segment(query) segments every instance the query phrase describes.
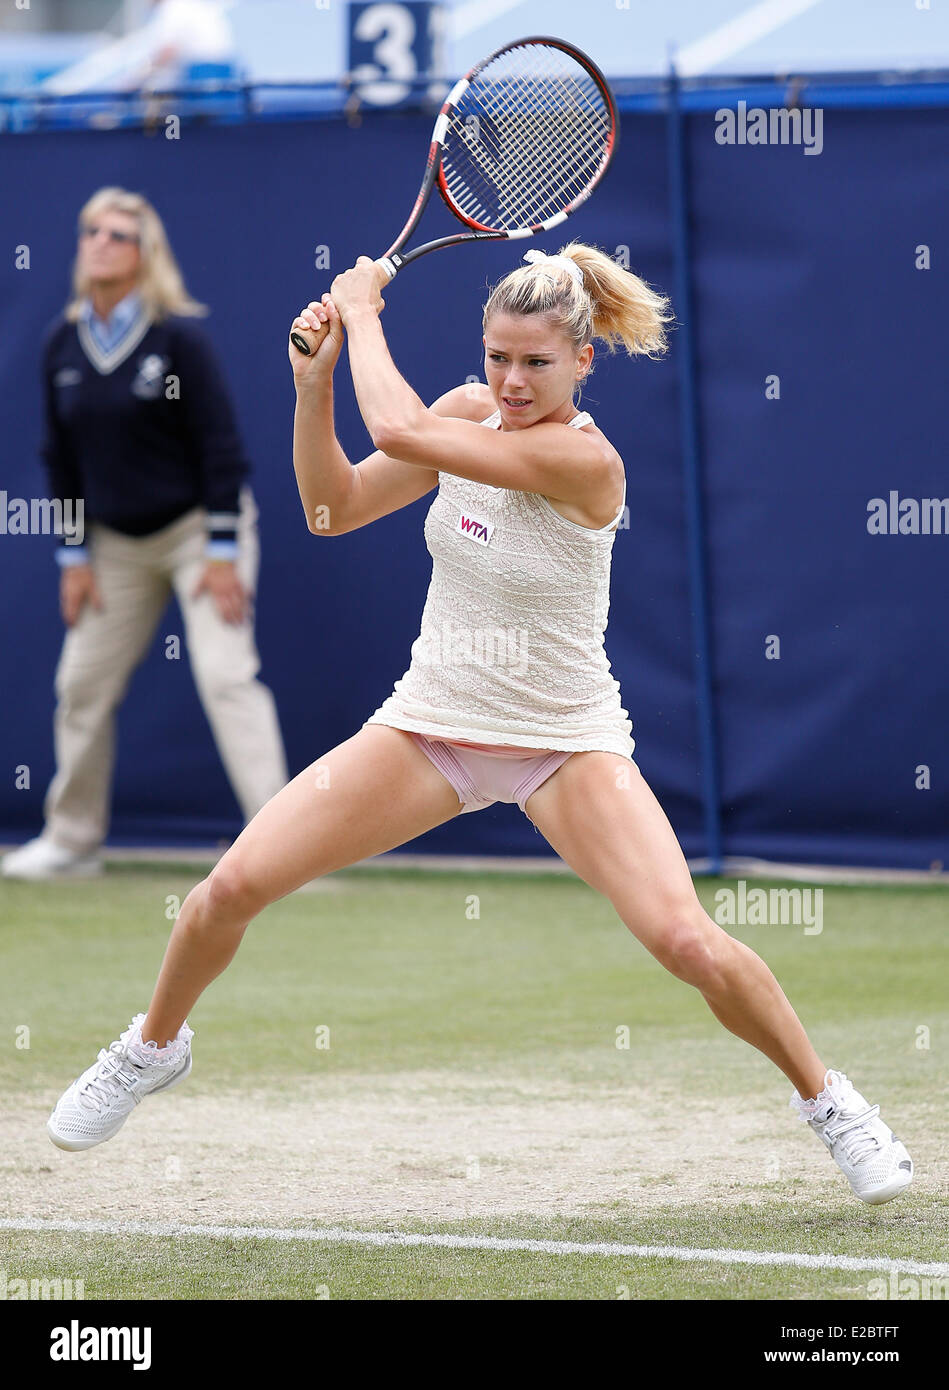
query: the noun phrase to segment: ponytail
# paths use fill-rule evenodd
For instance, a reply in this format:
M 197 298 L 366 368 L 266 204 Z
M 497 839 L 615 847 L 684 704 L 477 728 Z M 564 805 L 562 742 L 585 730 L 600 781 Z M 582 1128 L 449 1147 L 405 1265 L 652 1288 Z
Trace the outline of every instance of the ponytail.
M 668 299 L 651 288 L 644 280 L 621 267 L 603 251 L 580 242 L 570 242 L 556 254 L 574 262 L 582 274 L 582 283 L 567 267 L 542 259 L 514 269 L 494 288 L 483 310 L 484 329 L 494 313 L 550 314 L 577 350 L 595 338 L 604 342 L 612 353 L 621 344 L 629 354 L 658 358 L 667 350 L 666 325 L 674 319 Z

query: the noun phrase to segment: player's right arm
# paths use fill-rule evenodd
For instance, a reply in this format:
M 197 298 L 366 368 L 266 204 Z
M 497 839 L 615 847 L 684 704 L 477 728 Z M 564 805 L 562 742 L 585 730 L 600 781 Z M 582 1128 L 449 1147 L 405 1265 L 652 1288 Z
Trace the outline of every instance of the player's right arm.
M 297 394 L 294 422 L 293 460 L 301 501 L 310 531 L 317 535 L 340 535 L 357 529 L 414 502 L 438 486 L 438 470 L 421 469 L 377 450 L 353 466 L 334 435 L 332 375 L 342 342 L 342 327 L 337 316 L 331 314 L 329 332 L 310 358 L 289 347 Z M 472 383 L 447 392 L 430 407 L 438 415 L 479 421 L 491 413 L 493 402 L 487 386 Z M 323 323 L 324 307 L 312 302 L 308 314 L 295 320 L 293 327 L 312 327 L 314 315 Z

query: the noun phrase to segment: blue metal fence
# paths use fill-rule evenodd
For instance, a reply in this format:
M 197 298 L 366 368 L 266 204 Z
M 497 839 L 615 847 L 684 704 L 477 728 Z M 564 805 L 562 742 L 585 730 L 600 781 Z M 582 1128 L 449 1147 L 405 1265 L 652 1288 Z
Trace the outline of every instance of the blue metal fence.
M 669 361 L 657 364 L 601 358 L 583 401 L 626 459 L 630 520 L 616 540 L 608 651 L 634 722 L 638 759 L 691 855 L 718 864 L 725 855 L 922 868 L 945 859 L 949 744 L 944 719 L 949 673 L 940 602 L 949 537 L 868 534 L 867 505 L 876 496 L 940 497 L 943 487 L 942 358 L 949 294 L 939 260 L 947 243 L 949 82 L 830 81 L 825 75 L 789 84 L 616 84 L 626 116 L 618 158 L 603 186 L 568 229 L 612 251 L 627 247 L 633 268 L 672 295 L 679 321 Z M 31 270 L 0 275 L 2 488 L 22 496 L 43 490 L 35 456 L 40 419 L 36 343 L 64 298 L 77 209 L 95 187 L 112 182 L 144 190 L 160 207 L 194 292 L 242 325 L 224 360 L 254 465 L 265 555 L 258 609 L 264 674 L 276 693 L 294 772 L 357 729 L 406 667 L 429 571 L 419 529 L 427 500 L 362 532 L 325 542 L 306 532 L 289 463 L 290 390 L 283 351 L 288 318 L 338 267 L 386 242 L 418 180 L 431 113 L 362 111 L 336 87 L 213 90 L 188 100 L 238 99 L 242 111 L 186 110 L 187 136 L 171 145 L 161 138 L 161 97 L 108 133 L 51 130 L 37 106 L 21 137 L 0 136 L 1 244 L 31 246 Z M 113 838 L 202 843 L 235 830 L 236 812 L 188 678 L 162 659 L 156 642 L 123 710 Z M 7 537 L 0 545 L 4 765 L 33 768 L 28 792 L 0 778 L 0 838 L 35 831 L 51 764 L 51 676 L 60 639 L 48 543 Z M 478 315 L 485 290 L 517 257 L 493 245 L 434 257 L 390 292 L 385 323 L 397 362 L 426 399 L 480 370 Z M 823 146 L 818 159 L 795 145 L 740 146 L 715 139 L 721 110 L 791 104 L 823 107 Z M 513 809 L 499 807 L 434 831 L 420 847 L 454 852 L 542 853 L 544 843 Z M 340 388 L 339 434 L 353 459 L 369 450 L 350 392 Z M 333 272 L 313 272 L 313 244 L 331 248 Z M 434 334 L 432 304 L 459 331 Z M 931 246 L 933 270 L 916 269 L 918 245 Z M 362 184 L 351 171 L 371 163 L 374 181 Z

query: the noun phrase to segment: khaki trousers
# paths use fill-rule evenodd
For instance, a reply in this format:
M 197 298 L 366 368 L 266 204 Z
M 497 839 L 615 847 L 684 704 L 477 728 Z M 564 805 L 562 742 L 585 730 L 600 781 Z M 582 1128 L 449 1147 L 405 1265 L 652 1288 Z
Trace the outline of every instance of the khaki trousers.
M 194 680 L 220 755 L 246 822 L 289 780 L 273 695 L 256 677 L 261 663 L 254 639 L 254 603 L 259 565 L 258 513 L 251 489 L 241 489 L 237 571 L 250 596 L 247 615 L 241 624 L 224 622 L 209 591 L 191 597 L 206 562 L 205 510 L 197 507 L 150 537 L 131 538 L 95 522 L 87 528 L 86 542 L 103 606 L 100 611 L 87 602 L 75 624 L 68 629 L 55 675 L 56 706 L 54 725 L 56 772 L 44 800 L 45 837 L 80 854 L 95 853 L 108 834 L 115 751 L 115 717 L 132 675 L 149 650 L 160 619 L 174 590 L 184 621 L 184 639 Z

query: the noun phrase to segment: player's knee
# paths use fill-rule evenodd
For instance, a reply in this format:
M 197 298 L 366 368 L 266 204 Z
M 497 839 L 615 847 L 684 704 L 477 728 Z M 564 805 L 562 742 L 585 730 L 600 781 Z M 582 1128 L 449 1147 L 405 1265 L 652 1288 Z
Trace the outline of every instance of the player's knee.
M 718 933 L 697 901 L 693 904 L 674 904 L 668 909 L 663 934 L 656 954 L 661 964 L 675 976 L 698 987 L 709 985 L 717 976 L 720 970 L 720 955 L 717 938 Z
M 225 855 L 204 882 L 205 911 L 202 915 L 205 925 L 211 925 L 220 920 L 232 921 L 236 919 L 246 921 L 265 905 L 261 900 L 260 888 L 238 857 L 230 860 Z

